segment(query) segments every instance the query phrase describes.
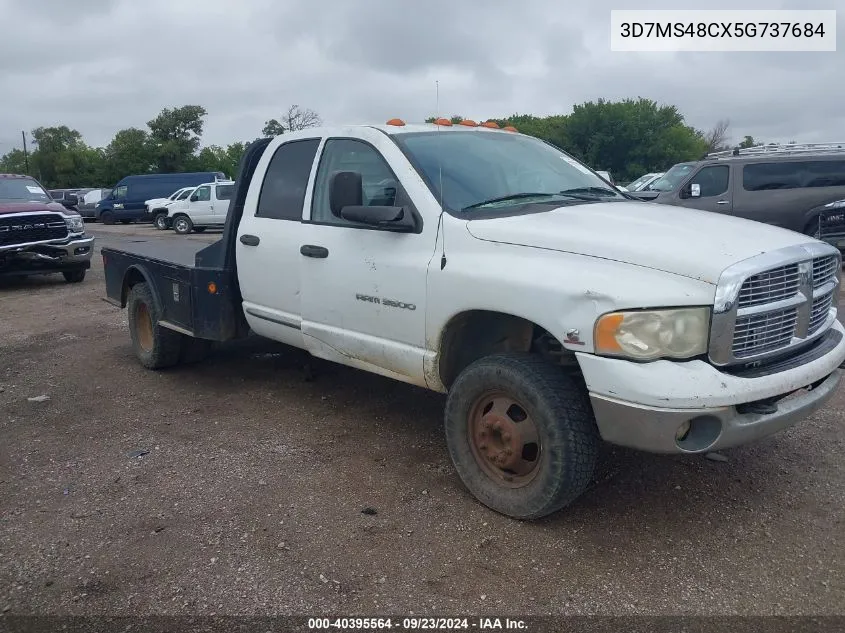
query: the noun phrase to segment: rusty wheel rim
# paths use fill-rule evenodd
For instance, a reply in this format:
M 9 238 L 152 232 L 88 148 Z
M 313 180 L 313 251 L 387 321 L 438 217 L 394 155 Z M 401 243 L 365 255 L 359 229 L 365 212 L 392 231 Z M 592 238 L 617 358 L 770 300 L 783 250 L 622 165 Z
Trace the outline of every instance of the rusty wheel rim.
M 479 397 L 471 407 L 468 427 L 469 443 L 475 460 L 485 473 L 501 485 L 512 488 L 524 487 L 534 479 L 539 471 L 542 448 L 537 427 L 527 409 L 516 399 L 503 392 L 490 392 Z
M 150 312 L 148 307 L 144 302 L 140 302 L 136 305 L 135 314 L 136 330 L 139 344 L 144 350 L 148 352 L 152 351 L 153 345 L 153 327 Z

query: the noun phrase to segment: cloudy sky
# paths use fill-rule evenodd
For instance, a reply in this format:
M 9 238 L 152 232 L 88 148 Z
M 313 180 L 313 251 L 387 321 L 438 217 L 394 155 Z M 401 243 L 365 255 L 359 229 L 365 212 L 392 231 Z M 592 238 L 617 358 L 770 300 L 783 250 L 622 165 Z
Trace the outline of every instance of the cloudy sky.
M 106 145 L 117 130 L 132 126 L 141 127 L 164 107 L 198 103 L 208 110 L 203 144 L 220 144 L 256 138 L 265 122 L 295 103 L 316 110 L 328 124 L 382 122 L 394 116 L 418 121 L 435 112 L 435 80 L 440 82 L 440 113 L 479 118 L 506 116 L 515 112 L 543 115 L 570 112 L 573 104 L 602 97 L 613 99 L 642 96 L 679 106 L 690 124 L 706 130 L 721 118 L 729 118 L 734 142 L 747 133 L 766 140 L 845 141 L 845 0 L 815 0 L 813 9 L 838 8 L 838 53 L 622 53 L 610 51 L 610 9 L 703 8 L 701 0 L 566 0 L 459 0 L 299 0 L 0 0 L 0 155 L 20 143 L 20 129 L 65 124 L 79 130 L 90 145 Z M 706 8 L 802 9 L 803 0 L 710 0 Z

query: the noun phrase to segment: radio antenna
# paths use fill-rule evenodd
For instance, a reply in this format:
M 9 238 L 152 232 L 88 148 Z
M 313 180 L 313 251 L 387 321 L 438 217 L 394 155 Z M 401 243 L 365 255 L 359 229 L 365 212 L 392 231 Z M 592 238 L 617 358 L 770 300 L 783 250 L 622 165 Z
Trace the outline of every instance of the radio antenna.
M 435 120 L 437 127 L 438 149 L 438 163 L 439 181 L 440 205 L 441 209 L 438 224 L 441 229 L 442 239 L 442 252 L 440 265 L 442 271 L 445 267 L 446 263 L 446 242 L 445 235 L 443 182 L 442 167 L 442 146 L 440 143 L 440 126 L 439 122 L 440 117 L 439 98 L 439 81 L 435 80 L 436 90 L 436 97 Z

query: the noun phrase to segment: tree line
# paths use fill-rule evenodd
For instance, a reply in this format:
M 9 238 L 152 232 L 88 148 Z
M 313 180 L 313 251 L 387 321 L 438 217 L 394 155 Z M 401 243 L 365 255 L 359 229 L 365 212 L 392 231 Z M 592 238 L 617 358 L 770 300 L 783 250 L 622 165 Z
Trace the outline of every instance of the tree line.
M 33 175 L 49 188 L 110 186 L 129 174 L 193 171 L 220 171 L 235 178 L 240 159 L 250 141 L 236 141 L 224 147 L 216 145 L 200 147 L 207 110 L 198 104 L 165 108 L 142 129 L 133 127 L 120 130 L 105 148 L 86 145 L 80 132 L 65 126 L 35 128 L 31 132 L 31 149 L 26 156 L 20 147 L 0 157 L 0 172 Z M 480 119 L 496 121 L 500 126 L 513 125 L 521 132 L 540 138 L 570 153 L 595 169 L 610 171 L 618 182 L 627 182 L 647 172 L 664 171 L 676 163 L 700 158 L 708 152 L 731 148 L 728 119 L 719 120 L 709 131 L 698 130 L 687 124 L 676 106 L 659 104 L 649 99 L 640 98 L 617 101 L 600 100 L 575 105 L 571 114 L 543 116 L 516 114 L 506 118 Z M 267 120 L 260 134 L 266 137 L 320 125 L 321 117 L 312 110 L 293 105 L 279 117 Z M 758 143 L 746 135 L 737 146 L 746 147 Z M 465 118 L 455 114 L 450 120 L 457 124 Z

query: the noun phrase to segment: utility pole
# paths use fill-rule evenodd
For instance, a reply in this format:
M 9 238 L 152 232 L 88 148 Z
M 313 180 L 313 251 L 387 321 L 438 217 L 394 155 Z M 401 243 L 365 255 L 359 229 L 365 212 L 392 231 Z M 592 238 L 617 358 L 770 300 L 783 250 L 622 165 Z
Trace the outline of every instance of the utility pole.
M 28 156 L 26 142 L 25 132 L 23 131 L 22 130 L 23 150 L 25 162 L 25 168 L 27 175 L 29 171 L 28 162 Z

